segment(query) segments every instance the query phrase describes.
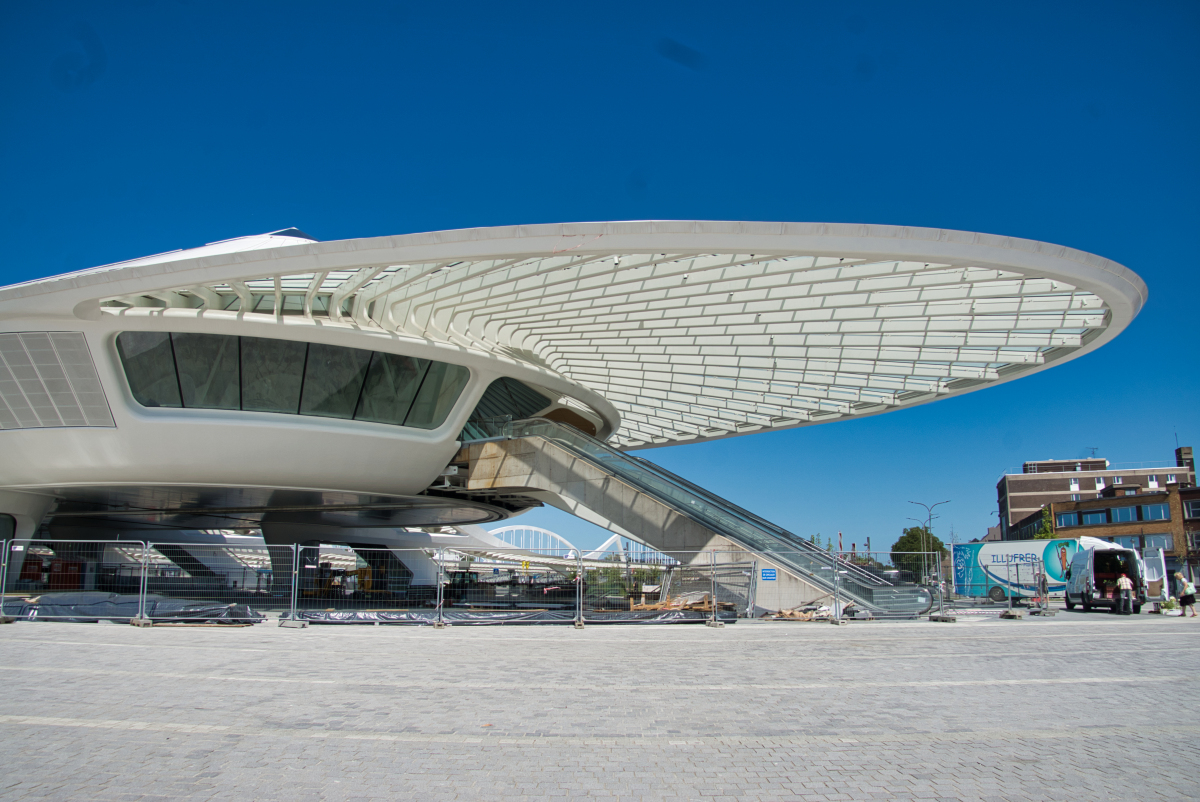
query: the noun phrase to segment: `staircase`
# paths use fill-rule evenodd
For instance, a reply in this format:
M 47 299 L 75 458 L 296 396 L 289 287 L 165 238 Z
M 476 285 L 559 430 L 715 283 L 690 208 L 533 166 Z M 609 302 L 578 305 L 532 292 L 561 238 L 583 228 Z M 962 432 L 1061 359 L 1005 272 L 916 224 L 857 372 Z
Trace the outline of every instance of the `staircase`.
M 572 427 L 542 419 L 505 422 L 496 437 L 465 444 L 460 460 L 468 463 L 467 492 L 521 494 L 542 500 L 599 523 L 607 521 L 661 551 L 685 561 L 701 549 L 713 547 L 720 538 L 824 592 L 834 592 L 836 582 L 838 595 L 879 617 L 916 617 L 932 607 L 932 594 L 924 587 L 895 585 L 857 565 L 838 558 L 815 545 L 642 458 L 620 452 Z

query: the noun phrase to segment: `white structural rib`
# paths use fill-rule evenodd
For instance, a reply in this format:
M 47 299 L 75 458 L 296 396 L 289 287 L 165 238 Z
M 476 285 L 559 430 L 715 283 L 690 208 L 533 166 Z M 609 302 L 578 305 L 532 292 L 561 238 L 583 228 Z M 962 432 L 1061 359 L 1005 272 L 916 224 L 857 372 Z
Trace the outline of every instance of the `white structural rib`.
M 96 303 L 112 314 L 130 307 L 193 308 L 198 315 L 270 315 L 282 323 L 356 329 L 448 344 L 546 368 L 608 400 L 621 415 L 615 445 L 633 448 L 716 438 L 888 411 L 1010 380 L 1095 349 L 1127 326 L 1145 302 L 1146 286 L 1132 271 L 1106 259 L 1056 245 L 966 232 L 856 225 L 652 221 L 507 227 L 319 243 L 277 236 L 278 248 L 253 237 L 220 245 L 231 253 L 179 252 L 0 290 L 0 311 L 44 305 L 80 310 Z

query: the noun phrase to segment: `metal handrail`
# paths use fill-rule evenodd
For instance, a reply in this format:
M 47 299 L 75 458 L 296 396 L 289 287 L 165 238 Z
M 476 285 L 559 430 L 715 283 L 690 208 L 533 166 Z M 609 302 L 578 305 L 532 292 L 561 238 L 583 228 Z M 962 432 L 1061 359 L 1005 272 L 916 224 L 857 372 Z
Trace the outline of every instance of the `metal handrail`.
M 933 601 L 928 591 L 897 587 L 842 559 L 838 558 L 789 532 L 766 522 L 749 512 L 645 460 L 627 455 L 571 427 L 544 419 L 526 419 L 506 423 L 503 427 L 507 438 L 540 437 L 589 460 L 691 519 L 724 535 L 750 551 L 766 554 L 824 588 L 832 588 L 837 577 L 820 572 L 854 573 L 854 577 L 844 576 L 837 582 L 844 593 L 865 606 L 898 612 L 924 612 Z

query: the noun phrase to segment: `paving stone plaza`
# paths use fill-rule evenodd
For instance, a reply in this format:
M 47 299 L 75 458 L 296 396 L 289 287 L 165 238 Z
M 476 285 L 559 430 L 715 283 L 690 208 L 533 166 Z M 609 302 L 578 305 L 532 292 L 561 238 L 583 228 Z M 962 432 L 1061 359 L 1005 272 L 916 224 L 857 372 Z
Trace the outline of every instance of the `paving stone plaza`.
M 538 800 L 592 797 L 617 800 L 840 800 L 863 799 L 1040 800 L 1179 800 L 1200 798 L 1200 685 L 1196 674 L 1200 627 L 1190 619 L 1061 613 L 1049 620 L 848 625 L 744 622 L 720 630 L 697 626 L 587 627 L 359 627 L 137 628 L 112 624 L 24 623 L 0 627 L 0 732 L 4 745 L 0 800 Z

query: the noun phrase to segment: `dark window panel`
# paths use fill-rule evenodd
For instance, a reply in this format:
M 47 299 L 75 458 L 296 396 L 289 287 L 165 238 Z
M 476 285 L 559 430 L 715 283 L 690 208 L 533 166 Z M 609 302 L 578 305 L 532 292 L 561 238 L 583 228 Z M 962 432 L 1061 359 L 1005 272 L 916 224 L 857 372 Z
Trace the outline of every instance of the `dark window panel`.
M 1142 508 L 1142 520 L 1169 520 L 1169 504 L 1154 504 L 1152 505 L 1144 505 Z
M 178 407 L 182 406 L 169 334 L 154 332 L 121 332 L 117 338 L 118 350 L 132 394 L 139 404 L 146 407 Z
M 435 362 L 429 368 L 410 412 L 404 425 L 424 429 L 434 429 L 443 423 L 467 382 L 469 375 L 468 369 L 457 365 Z
M 470 416 L 460 436 L 463 440 L 482 438 L 495 435 L 495 420 L 507 417 L 514 419 L 527 418 L 551 404 L 551 400 L 518 381 L 505 377 L 501 377 L 490 384 Z
M 1129 506 L 1131 507 L 1120 507 L 1112 508 L 1111 513 L 1111 522 L 1116 523 L 1132 522 L 1137 520 L 1137 507 Z
M 355 419 L 403 426 L 430 361 L 406 356 L 374 352 Z
M 180 389 L 184 406 L 190 408 L 225 409 L 240 409 L 240 400 L 237 337 L 222 335 L 173 333 L 171 337 L 178 371 Z
M 309 349 L 300 409 L 300 414 L 349 419 L 353 417 L 357 405 L 372 352 L 366 350 L 312 343 Z
M 252 411 L 287 413 L 294 414 L 299 413 L 302 380 L 307 343 L 264 338 L 241 337 L 242 409 Z
M 136 401 L 145 406 L 236 409 L 364 420 L 433 430 L 444 422 L 469 379 L 468 368 L 404 356 L 336 346 L 271 339 L 202 334 L 122 332 L 117 339 L 118 351 Z M 542 397 L 525 388 L 515 388 L 529 394 L 528 404 Z

